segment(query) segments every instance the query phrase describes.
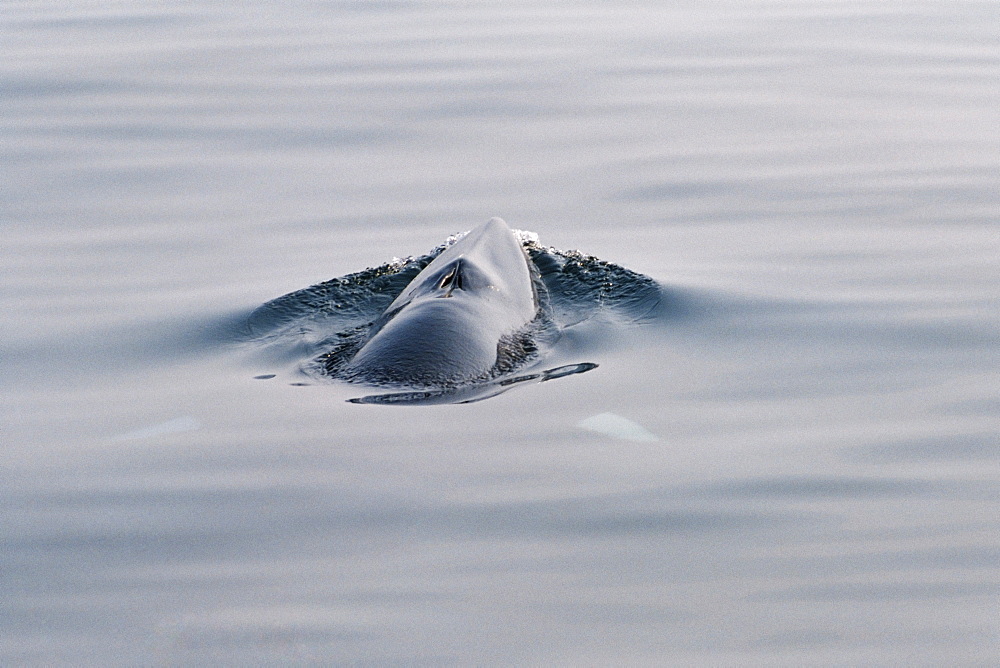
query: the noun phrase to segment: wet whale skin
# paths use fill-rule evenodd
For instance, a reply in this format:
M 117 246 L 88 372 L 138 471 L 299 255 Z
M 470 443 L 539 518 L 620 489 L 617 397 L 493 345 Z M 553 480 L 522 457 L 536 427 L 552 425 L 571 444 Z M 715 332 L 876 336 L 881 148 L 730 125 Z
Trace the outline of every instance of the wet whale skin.
M 416 385 L 451 385 L 489 377 L 498 360 L 498 349 L 537 315 L 538 303 L 528 259 L 521 245 L 503 220 L 494 218 L 470 232 L 436 258 L 414 278 L 372 326 L 367 340 L 339 375 L 347 379 L 378 383 Z

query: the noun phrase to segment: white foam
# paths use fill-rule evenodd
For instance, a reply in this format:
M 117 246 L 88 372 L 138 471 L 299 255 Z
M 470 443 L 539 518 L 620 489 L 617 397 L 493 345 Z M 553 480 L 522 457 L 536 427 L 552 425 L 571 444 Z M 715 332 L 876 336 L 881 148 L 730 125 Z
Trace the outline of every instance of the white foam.
M 526 230 L 514 229 L 513 232 L 515 236 L 522 245 L 528 244 L 539 245 L 539 238 L 536 232 Z

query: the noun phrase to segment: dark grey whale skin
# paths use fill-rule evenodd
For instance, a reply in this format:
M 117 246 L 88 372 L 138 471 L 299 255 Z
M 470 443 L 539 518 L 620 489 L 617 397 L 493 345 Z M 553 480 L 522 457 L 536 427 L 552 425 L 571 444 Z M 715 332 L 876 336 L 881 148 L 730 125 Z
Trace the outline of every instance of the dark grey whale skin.
M 367 340 L 338 375 L 345 379 L 371 383 L 416 386 L 449 386 L 488 378 L 497 363 L 499 346 L 535 318 L 538 312 L 538 301 L 529 261 L 521 244 L 503 220 L 494 218 L 473 230 L 439 255 L 412 280 L 372 326 Z

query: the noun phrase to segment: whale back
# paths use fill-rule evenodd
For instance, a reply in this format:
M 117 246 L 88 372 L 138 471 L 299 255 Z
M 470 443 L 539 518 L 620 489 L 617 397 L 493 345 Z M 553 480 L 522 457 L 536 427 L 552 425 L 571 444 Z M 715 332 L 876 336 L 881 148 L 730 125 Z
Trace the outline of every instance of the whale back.
M 537 315 L 538 302 L 528 258 L 519 242 L 503 220 L 495 218 L 473 230 L 439 255 L 412 280 L 373 324 L 367 340 L 344 370 L 344 377 L 370 382 L 415 385 L 450 385 L 487 377 L 497 363 L 500 347 Z

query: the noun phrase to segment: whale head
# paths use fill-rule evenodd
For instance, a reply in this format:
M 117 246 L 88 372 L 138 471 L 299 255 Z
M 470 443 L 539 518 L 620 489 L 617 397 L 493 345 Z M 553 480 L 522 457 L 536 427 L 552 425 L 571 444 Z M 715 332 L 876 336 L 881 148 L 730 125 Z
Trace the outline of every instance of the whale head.
M 539 307 L 531 265 L 520 243 L 503 220 L 494 218 L 470 232 L 440 254 L 412 280 L 373 324 L 367 340 L 344 369 L 344 378 L 369 382 L 420 386 L 457 384 L 487 377 L 496 365 L 503 341 L 535 318 Z

